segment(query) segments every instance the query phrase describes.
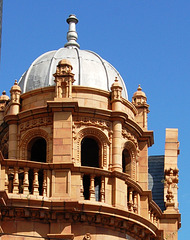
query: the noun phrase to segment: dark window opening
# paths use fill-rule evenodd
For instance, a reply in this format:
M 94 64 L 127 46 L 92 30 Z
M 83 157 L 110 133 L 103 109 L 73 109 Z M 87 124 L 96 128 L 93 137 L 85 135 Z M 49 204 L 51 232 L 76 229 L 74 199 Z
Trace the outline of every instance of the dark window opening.
M 20 172 L 22 173 L 19 173 L 19 193 L 23 193 L 23 186 L 24 176 L 24 172 Z
M 122 170 L 123 172 L 129 174 L 130 176 L 131 172 L 131 157 L 129 151 L 126 149 L 124 149 L 122 153 Z
M 40 171 L 39 169 L 38 175 L 39 189 L 39 195 L 41 195 L 42 197 L 43 193 L 43 182 L 44 176 L 42 168 Z
M 89 200 L 90 198 L 90 175 L 84 175 L 83 178 L 83 185 L 84 193 L 83 191 L 84 198 L 85 200 Z
M 33 194 L 33 185 L 34 177 L 34 173 L 33 169 L 30 169 L 29 172 L 29 193 L 32 194 Z
M 99 148 L 98 144 L 94 139 L 90 138 L 85 138 L 82 140 L 81 147 L 81 165 L 83 166 L 94 167 L 99 168 Z
M 4 159 L 8 159 L 8 147 L 6 146 L 5 145 L 2 152 Z
M 45 139 L 41 138 L 36 138 L 38 139 L 33 140 L 29 143 L 28 152 L 28 159 L 30 159 L 32 161 L 42 162 L 46 162 L 46 143 Z
M 84 175 L 83 178 L 83 188 L 84 190 L 83 195 L 85 200 L 90 200 L 90 175 Z M 95 200 L 97 201 L 101 201 L 101 177 L 95 177 L 94 180 L 94 184 L 95 196 Z
M 9 182 L 8 187 L 8 192 L 11 193 L 13 192 L 13 183 L 14 175 L 13 174 L 9 174 L 8 179 Z

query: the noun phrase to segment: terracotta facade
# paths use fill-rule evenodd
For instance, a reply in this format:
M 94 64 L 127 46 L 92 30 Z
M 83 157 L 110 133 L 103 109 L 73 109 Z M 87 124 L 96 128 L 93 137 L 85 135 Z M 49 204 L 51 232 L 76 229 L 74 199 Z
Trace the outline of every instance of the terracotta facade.
M 22 94 L 16 81 L 11 89 L 10 100 L 4 92 L 0 99 L 0 167 L 0 211 L 1 239 L 28 240 L 40 239 L 113 240 L 125 239 L 132 240 L 145 239 L 149 240 L 158 239 L 178 239 L 177 233 L 180 226 L 180 215 L 178 210 L 177 189 L 178 178 L 177 157 L 179 153 L 178 133 L 177 129 L 166 129 L 165 159 L 164 168 L 165 173 L 164 188 L 164 199 L 166 210 L 162 211 L 152 198 L 152 193 L 148 188 L 148 148 L 154 143 L 153 132 L 147 129 L 147 115 L 149 111 L 146 96 L 140 87 L 134 94 L 131 102 L 122 97 L 122 88 L 117 79 L 112 85 L 111 92 L 83 86 L 73 86 L 74 76 L 70 62 L 63 59 L 57 66 L 55 76 L 55 86 L 40 88 Z

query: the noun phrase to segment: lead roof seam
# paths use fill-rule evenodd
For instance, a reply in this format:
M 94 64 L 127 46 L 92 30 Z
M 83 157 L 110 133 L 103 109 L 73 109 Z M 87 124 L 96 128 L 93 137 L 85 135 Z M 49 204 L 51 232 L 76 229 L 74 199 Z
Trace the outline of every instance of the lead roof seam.
M 65 48 L 60 48 L 56 51 L 55 49 L 55 54 L 53 56 L 51 63 L 49 75 L 49 84 L 52 84 L 50 82 L 53 77 L 53 73 L 54 75 L 53 70 L 53 66 L 54 66 L 53 62 L 55 62 L 55 60 L 59 58 L 57 58 L 58 52 L 59 52 L 63 49 Z
M 76 50 L 78 58 L 78 84 L 80 87 L 81 83 L 81 70 L 82 72 L 81 65 L 81 61 L 80 57 L 79 50 L 78 48 L 73 48 Z M 82 51 L 81 49 L 80 51 Z
M 28 69 L 26 73 L 25 79 L 23 87 L 23 92 L 24 94 L 26 90 L 26 86 L 28 82 L 28 78 L 29 74 L 30 73 L 32 68 L 37 61 L 39 59 L 47 53 L 45 53 L 41 55 L 34 60 Z
M 92 51 L 88 50 L 86 50 L 86 51 L 91 53 L 95 55 L 97 57 L 98 57 L 103 66 L 105 70 L 107 82 L 107 88 L 110 92 L 109 83 L 108 73 L 103 60 L 98 54 Z
M 122 85 L 123 89 L 122 89 L 125 93 L 127 101 L 128 99 L 128 95 L 127 88 L 123 79 L 117 69 L 110 63 L 106 61 L 111 67 L 112 68 L 115 70 L 118 75 L 118 78 L 119 76 L 121 83 L 122 81 L 123 87 Z

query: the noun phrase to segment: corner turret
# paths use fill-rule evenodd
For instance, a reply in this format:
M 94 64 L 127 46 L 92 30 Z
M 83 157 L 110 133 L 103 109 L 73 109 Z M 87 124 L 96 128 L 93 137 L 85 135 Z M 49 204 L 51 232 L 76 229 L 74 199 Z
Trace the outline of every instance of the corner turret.
M 143 92 L 141 87 L 140 84 L 139 85 L 136 92 L 134 94 L 132 98 L 132 102 L 137 109 L 138 113 L 136 117 L 136 119 L 138 123 L 142 128 L 147 129 L 147 115 L 149 112 L 149 105 L 147 103 L 147 98 L 145 93 Z

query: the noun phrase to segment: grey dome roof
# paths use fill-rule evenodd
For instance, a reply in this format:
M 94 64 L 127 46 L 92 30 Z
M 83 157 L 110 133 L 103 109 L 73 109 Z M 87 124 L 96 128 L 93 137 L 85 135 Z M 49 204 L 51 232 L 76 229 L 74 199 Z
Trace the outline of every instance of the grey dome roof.
M 67 35 L 68 43 L 65 44 L 65 47 L 58 50 L 47 52 L 36 59 L 31 65 L 27 71 L 23 74 L 18 83 L 21 88 L 23 93 L 39 88 L 55 85 L 53 75 L 56 71 L 56 67 L 59 61 L 63 59 L 66 59 L 70 61 L 73 67 L 72 72 L 75 74 L 74 79 L 76 80 L 73 85 L 77 85 L 96 88 L 104 90 L 110 91 L 112 85 L 116 77 L 117 77 L 123 89 L 122 94 L 124 98 L 128 99 L 127 90 L 124 82 L 118 71 L 109 63 L 103 59 L 97 54 L 93 52 L 86 50 L 80 50 L 77 41 L 76 43 L 77 35 L 75 27 L 73 32 L 73 18 L 76 24 L 78 21 L 74 15 L 72 15 L 66 20 L 70 24 L 70 28 Z

